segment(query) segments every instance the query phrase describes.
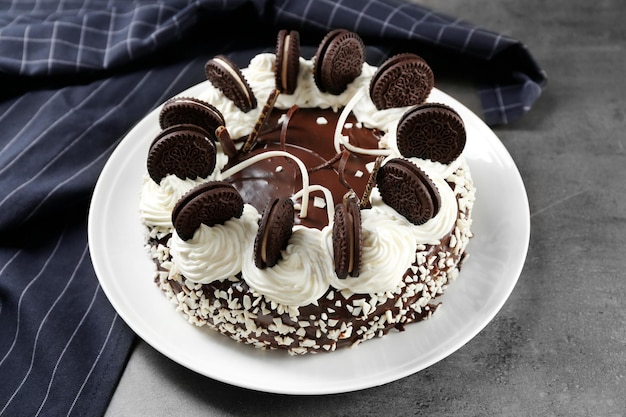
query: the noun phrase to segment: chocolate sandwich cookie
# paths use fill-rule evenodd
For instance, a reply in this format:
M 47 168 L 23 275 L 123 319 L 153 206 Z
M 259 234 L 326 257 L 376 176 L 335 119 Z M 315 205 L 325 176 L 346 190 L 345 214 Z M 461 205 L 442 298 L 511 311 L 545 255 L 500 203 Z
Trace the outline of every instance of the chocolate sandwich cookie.
M 466 132 L 463 121 L 457 112 L 448 106 L 437 103 L 426 103 L 417 106 L 407 111 L 398 122 L 397 133 L 397 147 L 401 154 L 406 158 L 416 157 L 446 164 L 455 160 L 463 151 L 466 141 Z
M 278 263 L 282 252 L 287 246 L 292 233 L 294 222 L 294 215 L 295 211 L 293 201 L 289 198 L 276 198 L 269 201 L 264 209 L 262 217 L 259 223 L 259 227 L 254 244 L 254 261 L 256 266 L 262 269 L 268 267 L 272 267 Z
M 165 102 L 159 114 L 159 123 L 161 128 L 165 129 L 171 126 L 179 124 L 193 124 L 201 127 L 208 132 L 211 139 L 215 140 L 216 138 L 214 133 L 217 127 L 225 124 L 223 116 L 217 108 L 210 104 L 200 99 L 192 97 L 175 97 Z
M 221 54 L 207 61 L 205 68 L 206 78 L 240 109 L 245 113 L 257 107 L 257 101 L 250 86 L 237 65 L 229 59 Z
M 428 176 L 418 167 L 410 161 L 399 158 L 395 158 L 390 160 L 379 169 L 377 176 L 377 185 L 383 201 L 412 223 L 418 225 L 425 223 L 436 215 L 440 206 L 440 196 L 437 188 Z
M 355 197 L 347 197 L 345 201 L 336 205 L 333 224 L 333 252 L 335 268 L 335 272 L 338 278 L 343 279 L 347 278 L 348 276 L 357 277 L 360 272 L 362 248 L 362 234 L 360 210 L 359 204 Z
M 228 220 L 232 218 L 238 218 L 242 215 L 244 203 L 242 198 L 238 191 L 229 183 L 218 181 L 212 181 L 197 186 L 192 189 L 182 196 L 175 206 L 172 212 L 172 222 L 180 238 L 184 240 L 188 240 L 192 238 L 195 232 L 202 223 L 211 227 L 219 224 L 223 224 Z
M 292 30 L 281 30 L 278 34 L 275 58 L 276 56 L 275 73 L 276 89 L 284 94 L 293 94 L 296 88 L 299 70 L 300 46 L 300 41 L 299 32 Z
M 204 137 L 208 139 L 208 140 L 212 140 L 211 136 L 208 131 L 201 127 L 195 124 L 176 124 L 163 129 L 156 136 L 151 143 L 150 148 L 163 137 L 175 132 L 183 132 L 194 133 Z
M 196 125 L 180 124 L 171 126 L 161 131 L 153 141 L 148 152 L 147 163 L 147 169 L 149 176 L 158 184 L 165 175 L 175 175 L 182 179 L 207 178 L 213 171 L 216 164 L 216 148 L 214 143 L 209 137 L 208 132 Z
M 336 29 L 328 33 L 321 42 L 314 57 L 314 80 L 320 91 L 336 95 L 341 94 L 352 81 L 361 74 L 362 68 L 365 58 L 365 50 L 363 41 L 357 34 L 343 29 Z
M 396 107 L 412 106 L 424 102 L 434 87 L 434 75 L 427 63 L 420 56 L 410 53 L 403 53 L 389 58 L 377 69 L 370 82 L 370 97 L 378 110 Z

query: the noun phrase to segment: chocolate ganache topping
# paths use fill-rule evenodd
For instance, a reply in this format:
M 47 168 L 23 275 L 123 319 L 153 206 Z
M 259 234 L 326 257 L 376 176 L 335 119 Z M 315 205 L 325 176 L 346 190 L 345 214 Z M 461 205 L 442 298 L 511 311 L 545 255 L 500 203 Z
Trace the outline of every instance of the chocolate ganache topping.
M 376 159 L 376 155 L 368 155 L 345 151 L 344 163 L 333 147 L 333 140 L 338 119 L 340 114 L 331 110 L 300 108 L 287 120 L 284 116 L 287 111 L 274 109 L 267 124 L 266 132 L 260 134 L 256 147 L 250 153 L 231 159 L 226 169 L 254 156 L 270 151 L 284 150 L 302 161 L 309 172 L 310 183 L 320 185 L 331 191 L 334 202 L 340 201 L 351 188 L 359 198 L 363 195 L 370 176 L 368 168 Z M 261 211 L 269 199 L 277 197 L 290 197 L 303 188 L 300 170 L 294 162 L 286 158 L 279 156 L 261 160 L 226 178 L 241 194 L 245 201 Z M 381 132 L 376 129 L 369 129 L 361 126 L 352 114 L 343 126 L 342 134 L 349 137 L 351 143 L 361 148 L 378 149 Z M 296 216 L 296 223 L 312 228 L 321 229 L 329 224 L 324 197 L 320 191 L 311 193 L 307 217 L 303 218 Z M 286 133 L 284 143 L 281 142 L 282 123 L 286 123 Z

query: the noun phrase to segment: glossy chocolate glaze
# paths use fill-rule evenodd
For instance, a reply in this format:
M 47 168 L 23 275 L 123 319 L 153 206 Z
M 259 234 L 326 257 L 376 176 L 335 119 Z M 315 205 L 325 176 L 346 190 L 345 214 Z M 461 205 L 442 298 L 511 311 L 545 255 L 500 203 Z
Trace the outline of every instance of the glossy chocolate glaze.
M 302 109 L 297 110 L 289 120 L 286 132 L 284 149 L 281 145 L 281 127 L 278 119 L 286 112 L 274 108 L 268 122 L 266 132 L 260 135 L 257 145 L 247 154 L 236 157 L 229 161 L 227 168 L 260 153 L 273 150 L 284 150 L 300 159 L 309 170 L 332 161 L 337 155 L 333 143 L 334 132 L 340 113 L 331 110 L 309 109 Z M 245 202 L 255 206 L 260 213 L 269 199 L 276 197 L 290 197 L 302 188 L 302 180 L 300 171 L 293 160 L 283 157 L 275 157 L 260 161 L 225 179 L 232 184 L 241 194 Z M 332 165 L 309 173 L 311 185 L 316 184 L 324 186 L 331 191 L 335 204 L 341 201 L 343 197 L 351 188 L 361 197 L 369 179 L 369 173 L 365 165 L 375 160 L 375 156 L 350 153 L 343 173 L 345 182 L 351 187 L 346 187 L 339 178 L 339 161 L 335 161 Z M 343 129 L 343 134 L 350 137 L 350 143 L 363 148 L 377 149 L 381 132 L 357 126 L 356 119 L 351 115 L 346 122 L 352 125 Z M 320 229 L 329 224 L 326 209 L 313 206 L 313 196 L 323 197 L 322 192 L 313 192 L 309 200 L 308 217 L 303 219 L 296 215 L 295 222 L 312 228 Z M 317 123 L 317 117 L 324 117 L 327 121 L 326 125 Z

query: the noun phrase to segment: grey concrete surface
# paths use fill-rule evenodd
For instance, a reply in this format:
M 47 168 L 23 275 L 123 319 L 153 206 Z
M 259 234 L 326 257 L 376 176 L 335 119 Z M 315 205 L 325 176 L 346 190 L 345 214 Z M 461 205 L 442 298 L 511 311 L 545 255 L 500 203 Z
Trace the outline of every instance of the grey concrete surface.
M 135 348 L 106 416 L 166 415 L 203 416 L 415 416 L 626 416 L 626 228 L 626 76 L 626 4 L 621 0 L 584 1 L 580 0 L 529 1 L 505 0 L 420 0 L 428 6 L 524 41 L 549 75 L 549 86 L 532 111 L 517 123 L 494 129 L 516 162 L 526 185 L 531 211 L 531 240 L 527 260 L 519 281 L 507 303 L 490 324 L 459 351 L 421 372 L 383 386 L 352 393 L 324 396 L 300 397 L 266 394 L 233 387 L 205 378 L 172 362 L 142 342 Z M 479 112 L 472 86 L 453 80 L 438 80 L 437 86 Z

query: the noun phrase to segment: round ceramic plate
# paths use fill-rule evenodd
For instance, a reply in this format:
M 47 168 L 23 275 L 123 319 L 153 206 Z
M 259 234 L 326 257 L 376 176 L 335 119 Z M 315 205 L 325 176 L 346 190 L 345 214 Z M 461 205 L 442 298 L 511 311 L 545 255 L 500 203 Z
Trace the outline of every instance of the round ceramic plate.
M 455 107 L 465 121 L 467 132 L 466 156 L 477 188 L 473 229 L 475 236 L 467 249 L 470 254 L 457 280 L 450 285 L 441 300 L 443 305 L 430 320 L 408 326 L 405 332 L 391 332 L 388 336 L 328 354 L 290 356 L 283 352 L 259 350 L 236 342 L 213 331 L 189 324 L 153 283 L 155 271 L 144 245 L 143 231 L 139 218 L 138 202 L 149 144 L 158 132 L 158 108 L 141 120 L 118 146 L 104 168 L 95 188 L 89 218 L 89 244 L 94 267 L 103 289 L 117 312 L 140 337 L 163 354 L 182 365 L 203 375 L 237 386 L 268 392 L 288 394 L 322 394 L 352 391 L 380 385 L 415 373 L 443 359 L 464 345 L 489 323 L 507 300 L 521 272 L 528 248 L 530 229 L 528 201 L 521 177 L 511 157 L 495 134 L 473 113 L 454 99 L 435 89 L 430 99 Z M 198 96 L 204 85 L 200 84 L 180 94 L 187 96 Z

